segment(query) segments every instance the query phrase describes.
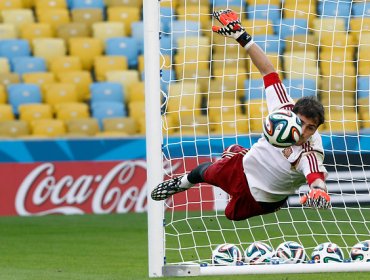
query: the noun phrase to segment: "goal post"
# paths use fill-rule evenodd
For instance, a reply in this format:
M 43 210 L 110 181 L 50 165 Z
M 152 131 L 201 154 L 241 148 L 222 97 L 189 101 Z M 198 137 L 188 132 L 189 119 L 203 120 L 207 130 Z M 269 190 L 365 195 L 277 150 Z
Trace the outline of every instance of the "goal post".
M 198 275 L 329 272 L 352 271 L 370 271 L 370 264 L 355 262 L 323 264 L 307 264 L 215 266 L 211 262 L 211 253 L 216 246 L 223 243 L 233 243 L 243 251 L 254 241 L 262 241 L 275 248 L 282 242 L 295 241 L 303 245 L 308 256 L 319 243 L 331 242 L 338 244 L 348 261 L 351 247 L 360 241 L 370 240 L 370 78 L 370 15 L 365 1 L 277 0 L 163 0 L 159 1 L 143 0 L 145 56 L 145 87 L 146 109 L 149 269 L 149 277 Z M 305 209 L 299 203 L 299 194 L 307 192 L 308 186 L 302 186 L 298 192 L 289 198 L 286 205 L 278 212 L 237 222 L 227 220 L 223 212 L 229 197 L 217 187 L 200 184 L 163 202 L 156 202 L 150 199 L 151 190 L 164 179 L 185 174 L 202 162 L 215 160 L 220 157 L 224 148 L 236 143 L 249 148 L 260 138 L 262 130 L 262 121 L 267 112 L 262 77 L 244 50 L 234 41 L 213 33 L 211 27 L 218 23 L 211 17 L 214 10 L 233 8 L 240 16 L 242 23 L 271 60 L 291 97 L 295 100 L 304 96 L 317 96 L 324 106 L 326 121 L 320 129 L 325 155 L 324 163 L 329 172 L 327 183 L 333 206 L 330 210 Z

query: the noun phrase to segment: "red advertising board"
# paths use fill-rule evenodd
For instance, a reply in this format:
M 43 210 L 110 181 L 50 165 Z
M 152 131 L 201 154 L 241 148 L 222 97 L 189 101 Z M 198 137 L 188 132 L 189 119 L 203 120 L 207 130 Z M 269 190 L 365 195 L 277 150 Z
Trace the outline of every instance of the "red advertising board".
M 94 213 L 98 214 L 111 213 L 142 212 L 146 210 L 147 199 L 146 166 L 145 160 L 128 160 L 122 161 L 96 162 L 92 161 L 84 162 L 55 162 L 33 163 L 6 163 L 0 164 L 0 170 L 2 185 L 0 189 L 0 216 L 21 215 L 22 216 L 56 214 L 85 214 Z M 186 207 L 190 210 L 213 210 L 213 190 L 209 187 L 195 188 L 185 193 L 176 195 L 173 203 L 177 203 L 176 210 L 182 210 Z M 184 172 L 184 166 L 188 168 L 197 165 L 196 159 L 190 159 L 185 162 L 171 163 L 172 167 L 176 166 L 175 175 Z M 204 202 L 200 202 L 200 196 Z

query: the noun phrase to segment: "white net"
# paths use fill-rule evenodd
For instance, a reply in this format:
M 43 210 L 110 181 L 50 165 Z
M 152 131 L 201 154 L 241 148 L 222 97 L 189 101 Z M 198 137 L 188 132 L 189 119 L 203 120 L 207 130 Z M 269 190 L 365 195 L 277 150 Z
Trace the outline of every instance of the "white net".
M 370 239 L 370 136 L 369 90 L 370 85 L 370 3 L 363 1 L 328 1 L 268 0 L 264 1 L 222 0 L 162 0 L 160 5 L 161 35 L 161 80 L 163 124 L 163 152 L 166 176 L 177 176 L 189 171 L 200 163 L 217 159 L 225 147 L 237 143 L 248 148 L 259 138 L 262 130 L 261 121 L 267 112 L 261 75 L 252 64 L 245 51 L 237 42 L 212 33 L 211 26 L 217 24 L 210 15 L 215 10 L 231 8 L 239 14 L 243 25 L 270 58 L 292 98 L 297 99 L 303 96 L 317 95 L 324 106 L 327 120 L 320 130 L 326 155 L 325 164 L 330 174 L 327 183 L 334 207 L 330 210 L 322 211 L 302 208 L 298 203 L 299 195 L 292 196 L 282 210 L 275 213 L 238 222 L 229 221 L 224 216 L 223 210 L 227 201 L 227 195 L 218 189 L 208 185 L 197 186 L 166 201 L 165 226 L 165 252 L 167 264 L 198 262 L 210 262 L 212 249 L 222 243 L 234 243 L 244 250 L 252 241 L 264 241 L 275 248 L 280 242 L 292 240 L 301 243 L 309 254 L 317 244 L 329 241 L 336 243 L 343 249 L 346 259 L 352 246 L 359 241 Z M 308 187 L 303 185 L 300 191 L 306 192 Z

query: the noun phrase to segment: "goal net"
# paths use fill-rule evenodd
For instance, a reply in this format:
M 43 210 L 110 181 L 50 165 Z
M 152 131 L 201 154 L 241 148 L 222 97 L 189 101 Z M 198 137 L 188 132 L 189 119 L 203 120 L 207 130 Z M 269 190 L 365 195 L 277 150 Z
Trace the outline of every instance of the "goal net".
M 212 33 L 212 25 L 218 25 L 211 15 L 213 11 L 230 8 L 239 14 L 242 24 L 266 53 L 277 70 L 291 97 L 296 100 L 302 96 L 316 95 L 325 107 L 326 123 L 320 128 L 325 152 L 325 165 L 329 172 L 327 184 L 333 207 L 329 210 L 318 210 L 303 208 L 299 203 L 299 194 L 307 192 L 309 186 L 302 186 L 298 193 L 290 197 L 285 206 L 278 212 L 237 222 L 227 220 L 223 212 L 229 197 L 218 188 L 205 184 L 198 185 L 165 201 L 163 208 L 157 208 L 158 215 L 150 214 L 163 224 L 160 249 L 164 258 L 159 261 L 164 267 L 163 274 L 180 275 L 185 274 L 194 275 L 191 271 L 180 271 L 181 265 L 201 268 L 196 273 L 213 274 L 212 269 L 222 274 L 243 273 L 244 268 L 214 267 L 211 263 L 211 253 L 216 246 L 223 243 L 233 243 L 243 251 L 254 241 L 263 241 L 274 248 L 284 241 L 295 241 L 303 245 L 309 258 L 314 247 L 323 242 L 334 242 L 343 250 L 344 258 L 348 260 L 352 245 L 370 238 L 370 113 L 369 109 L 370 67 L 370 3 L 363 1 L 334 0 L 330 1 L 265 0 L 162 0 L 152 13 L 158 12 L 159 68 L 155 74 L 146 70 L 146 78 L 159 79 L 160 96 L 157 89 L 147 89 L 147 94 L 154 94 L 162 101 L 146 106 L 161 106 L 161 121 L 155 127 L 156 114 L 147 117 L 147 129 L 152 129 L 153 135 L 161 133 L 161 163 L 160 173 L 166 178 L 178 176 L 188 172 L 200 163 L 215 160 L 220 157 L 224 148 L 236 143 L 248 148 L 261 136 L 263 119 L 267 112 L 262 77 L 251 61 L 244 49 L 234 40 Z M 150 182 L 152 174 L 148 173 L 149 192 L 155 186 Z M 295 265 L 285 265 L 283 269 L 294 271 Z M 258 268 L 251 271 L 245 268 L 246 273 L 258 273 Z M 146 57 L 150 51 L 146 45 Z M 353 264 L 342 264 L 347 268 Z M 148 202 L 149 206 L 158 202 Z

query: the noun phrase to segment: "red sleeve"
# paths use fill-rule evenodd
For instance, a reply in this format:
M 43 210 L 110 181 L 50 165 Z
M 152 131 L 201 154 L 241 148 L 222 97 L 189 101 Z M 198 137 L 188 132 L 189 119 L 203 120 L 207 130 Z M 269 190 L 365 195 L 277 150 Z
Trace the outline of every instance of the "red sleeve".
M 324 173 L 322 172 L 313 172 L 315 173 L 311 173 L 306 176 L 307 181 L 310 186 L 316 179 L 320 179 L 324 181 L 325 179 Z
M 281 81 L 277 73 L 275 72 L 273 72 L 268 74 L 263 77 L 265 88 L 266 88 L 272 85 L 277 83 L 281 83 Z

